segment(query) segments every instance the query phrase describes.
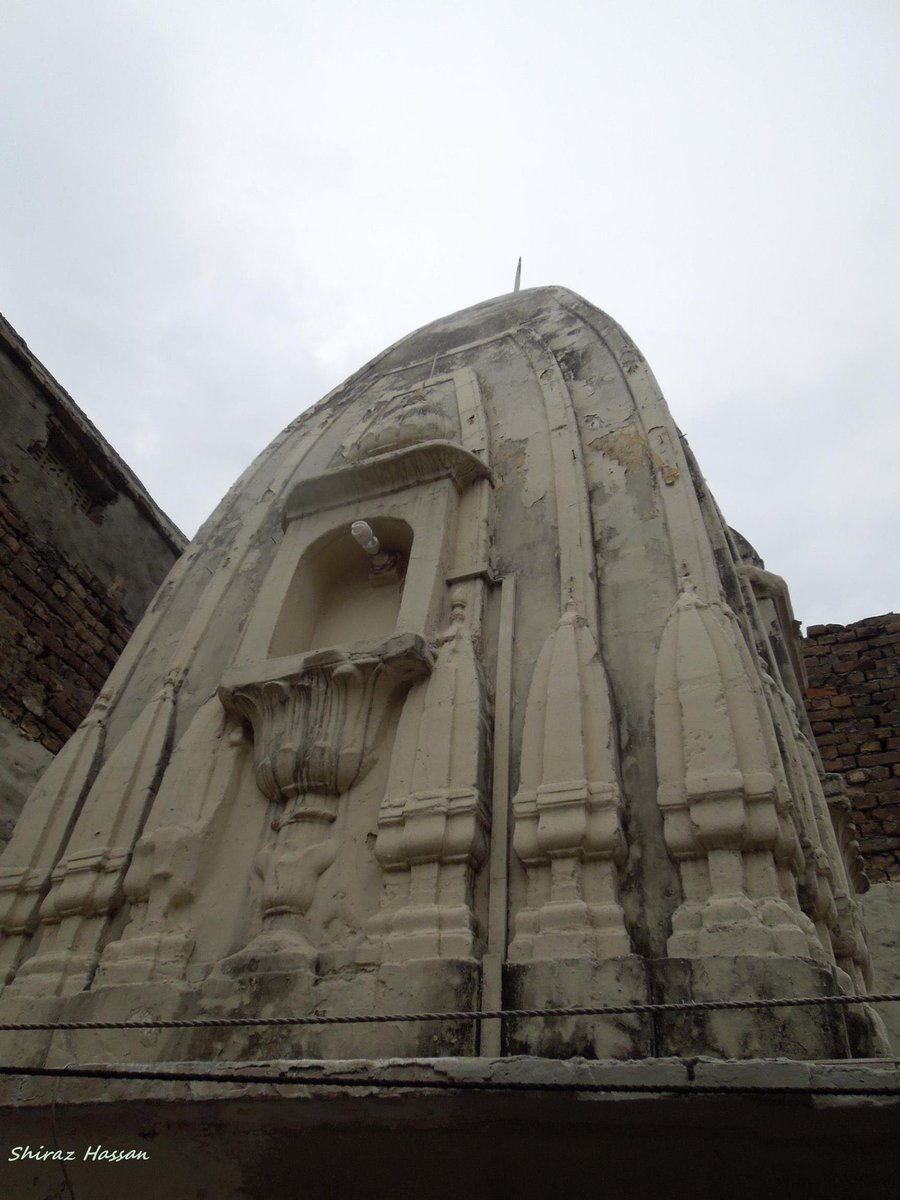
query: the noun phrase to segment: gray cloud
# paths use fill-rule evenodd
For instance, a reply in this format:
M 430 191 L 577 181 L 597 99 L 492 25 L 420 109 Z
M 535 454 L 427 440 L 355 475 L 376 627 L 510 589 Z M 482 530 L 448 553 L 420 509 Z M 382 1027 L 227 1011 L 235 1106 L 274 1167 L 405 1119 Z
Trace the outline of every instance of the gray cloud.
M 789 581 L 801 619 L 845 621 L 897 607 L 897 416 L 892 352 L 900 335 L 898 205 L 900 10 L 891 3 L 612 3 L 467 0 L 448 9 L 418 3 L 158 2 L 9 2 L 0 14 L 4 53 L 2 309 L 185 531 L 192 532 L 251 458 L 283 425 L 392 340 L 436 317 L 510 288 L 517 255 L 524 254 L 523 285 L 565 283 L 613 314 L 642 346 L 726 516 Z

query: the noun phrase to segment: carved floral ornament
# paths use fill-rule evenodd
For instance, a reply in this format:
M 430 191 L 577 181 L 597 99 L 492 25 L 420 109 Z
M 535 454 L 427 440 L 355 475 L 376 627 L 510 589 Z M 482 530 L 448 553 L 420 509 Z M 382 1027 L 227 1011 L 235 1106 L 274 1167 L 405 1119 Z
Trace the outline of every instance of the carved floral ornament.
M 401 633 L 378 644 L 314 652 L 298 657 L 288 670 L 272 678 L 228 682 L 218 690 L 224 708 L 252 727 L 257 784 L 266 798 L 280 805 L 306 796 L 305 805 L 316 807 L 311 797 L 337 797 L 368 772 L 386 713 L 397 692 L 430 673 L 434 659 L 422 636 Z M 334 809 L 326 803 L 331 820 Z
M 252 728 L 256 782 L 264 796 L 281 810 L 271 824 L 275 836 L 259 853 L 255 866 L 262 881 L 261 901 L 263 929 L 242 952 L 247 963 L 255 963 L 261 953 L 308 963 L 317 953 L 305 930 L 305 919 L 315 893 L 318 878 L 335 861 L 339 845 L 327 832 L 337 817 L 338 798 L 370 770 L 391 704 L 417 680 L 430 674 L 434 656 L 422 637 L 411 634 L 397 634 L 380 642 L 314 652 L 269 663 L 270 677 L 257 667 L 252 678 L 228 679 L 218 692 L 224 708 Z

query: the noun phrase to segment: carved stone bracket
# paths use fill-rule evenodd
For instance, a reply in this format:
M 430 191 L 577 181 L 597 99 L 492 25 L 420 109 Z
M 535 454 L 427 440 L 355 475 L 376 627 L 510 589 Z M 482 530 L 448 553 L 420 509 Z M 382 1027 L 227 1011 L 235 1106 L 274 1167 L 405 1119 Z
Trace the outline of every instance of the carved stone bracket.
M 399 634 L 375 645 L 362 644 L 345 649 L 324 650 L 266 664 L 275 677 L 242 669 L 243 678 L 228 677 L 218 693 L 225 709 L 251 724 L 257 783 L 267 799 L 276 803 L 296 802 L 292 808 L 297 818 L 333 820 L 334 800 L 367 772 L 389 703 L 399 691 L 430 672 L 433 659 L 423 639 L 417 635 Z
M 252 727 L 256 781 L 263 795 L 281 809 L 271 824 L 276 836 L 259 854 L 255 868 L 262 879 L 263 932 L 243 953 L 269 952 L 282 959 L 287 954 L 303 963 L 316 955 L 303 928 L 303 920 L 312 902 L 318 878 L 334 861 L 338 845 L 326 835 L 337 814 L 338 798 L 369 771 L 391 703 L 416 680 L 429 675 L 434 661 L 423 637 L 400 633 L 382 642 L 314 652 L 291 659 L 272 660 L 262 669 L 243 668 L 227 677 L 218 693 L 225 708 Z

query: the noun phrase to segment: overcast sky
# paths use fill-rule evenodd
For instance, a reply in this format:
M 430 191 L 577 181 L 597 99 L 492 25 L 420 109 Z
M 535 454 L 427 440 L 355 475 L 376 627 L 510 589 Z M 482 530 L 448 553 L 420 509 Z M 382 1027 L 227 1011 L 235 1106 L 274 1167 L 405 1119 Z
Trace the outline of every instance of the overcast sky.
M 788 581 L 802 622 L 844 622 L 900 608 L 898 356 L 900 345 L 900 3 L 896 0 L 480 0 L 369 0 L 0 0 L 2 190 L 0 194 L 0 309 L 177 522 L 190 535 L 253 456 L 289 421 L 385 346 L 432 319 L 511 289 L 517 256 L 523 255 L 523 287 L 562 283 L 583 295 L 622 323 L 645 353 L 726 517 Z

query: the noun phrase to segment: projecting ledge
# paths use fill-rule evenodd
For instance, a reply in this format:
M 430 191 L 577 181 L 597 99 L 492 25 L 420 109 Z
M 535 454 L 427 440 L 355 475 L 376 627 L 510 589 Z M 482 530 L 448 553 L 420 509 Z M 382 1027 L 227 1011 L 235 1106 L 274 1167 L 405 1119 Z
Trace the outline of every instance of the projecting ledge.
M 297 1194 L 297 1178 L 302 1176 L 302 1194 L 387 1200 L 411 1193 L 436 1200 L 567 1197 L 571 1200 L 596 1200 L 601 1163 L 604 1200 L 656 1200 L 660 1195 L 759 1200 L 761 1174 L 776 1181 L 778 1195 L 842 1195 L 884 1197 L 885 1158 L 896 1134 L 900 1098 L 853 1094 L 859 1088 L 900 1088 L 897 1067 L 770 1060 L 649 1059 L 626 1062 L 523 1058 L 467 1058 L 173 1063 L 126 1067 L 148 1078 L 135 1080 L 0 1078 L 0 1118 L 6 1148 L 0 1155 L 0 1188 L 4 1195 L 34 1199 L 62 1193 L 61 1164 L 54 1161 L 12 1161 L 11 1148 L 59 1146 L 73 1154 L 66 1168 L 75 1195 L 100 1200 L 156 1200 L 161 1189 L 172 1200 L 211 1194 L 250 1200 Z M 148 1077 L 158 1071 L 272 1076 L 276 1083 L 155 1081 Z M 143 1158 L 110 1166 L 83 1154 L 94 1147 L 142 1152 Z M 700 1092 L 724 1087 L 799 1088 L 784 1095 Z M 606 1093 L 584 1091 L 593 1084 L 652 1090 Z M 521 1084 L 536 1090 L 472 1089 L 472 1085 Z M 808 1088 L 827 1087 L 833 1094 L 810 1097 Z M 396 1081 L 415 1081 L 421 1087 L 390 1087 Z M 349 1078 L 363 1086 L 349 1089 L 336 1083 Z M 317 1087 L 288 1081 L 315 1078 Z
M 310 1101 L 309 1116 L 329 1124 L 352 1109 L 376 1115 L 371 1100 L 414 1098 L 419 1119 L 428 1110 L 421 1106 L 426 1097 L 441 1104 L 465 1092 L 468 1105 L 502 1097 L 504 1109 L 513 1095 L 546 1105 L 549 1094 L 600 1101 L 667 1100 L 734 1092 L 734 1096 L 773 1095 L 781 1090 L 825 1109 L 836 1102 L 844 1111 L 848 1100 L 900 1108 L 900 1060 L 805 1061 L 789 1059 L 650 1058 L 630 1061 L 571 1059 L 561 1060 L 522 1055 L 499 1058 L 470 1057 L 302 1060 L 212 1061 L 70 1065 L 71 1078 L 15 1076 L 0 1077 L 0 1112 L 49 1104 L 54 1096 L 60 1105 L 126 1105 L 130 1102 L 176 1104 L 242 1100 Z M 132 1079 L 78 1077 L 81 1070 L 134 1073 Z M 156 1079 L 157 1074 L 180 1074 L 205 1078 Z M 206 1079 L 215 1073 L 228 1075 L 226 1083 Z M 895 1095 L 877 1094 L 892 1089 Z

